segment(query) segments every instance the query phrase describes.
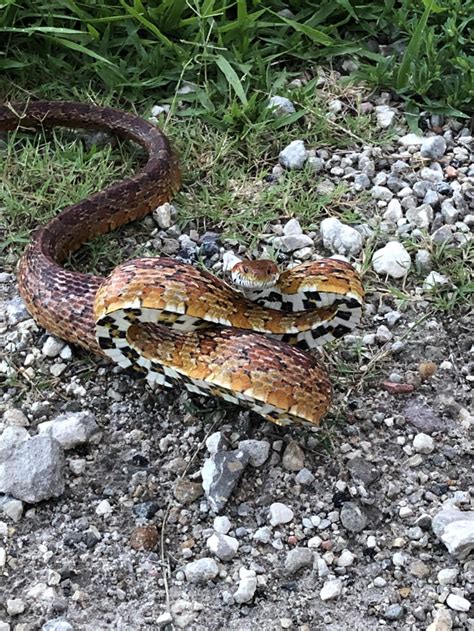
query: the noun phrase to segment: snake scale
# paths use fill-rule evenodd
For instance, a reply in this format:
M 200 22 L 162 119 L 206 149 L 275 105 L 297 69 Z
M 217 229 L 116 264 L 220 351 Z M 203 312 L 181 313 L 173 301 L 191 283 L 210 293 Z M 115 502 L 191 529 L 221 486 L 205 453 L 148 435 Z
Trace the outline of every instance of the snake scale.
M 37 101 L 24 104 L 5 104 L 0 106 L 0 130 L 49 128 L 55 126 L 104 130 L 141 145 L 147 152 L 147 161 L 138 173 L 68 207 L 35 233 L 20 260 L 18 268 L 19 289 L 29 311 L 36 321 L 51 333 L 145 375 L 150 381 L 166 386 L 180 385 L 205 396 L 215 395 L 254 410 L 266 419 L 281 425 L 294 422 L 317 426 L 331 404 L 332 394 L 329 377 L 321 362 L 306 350 L 348 333 L 360 319 L 364 296 L 360 278 L 352 266 L 342 260 L 326 259 L 302 264 L 267 282 L 266 275 L 271 276 L 273 263 L 263 261 L 238 263 L 232 273 L 243 288 L 240 292 L 208 272 L 169 258 L 143 258 L 122 263 L 106 278 L 64 269 L 63 261 L 89 239 L 143 216 L 170 199 L 181 184 L 179 165 L 166 137 L 153 125 L 133 115 L 109 108 L 78 103 Z

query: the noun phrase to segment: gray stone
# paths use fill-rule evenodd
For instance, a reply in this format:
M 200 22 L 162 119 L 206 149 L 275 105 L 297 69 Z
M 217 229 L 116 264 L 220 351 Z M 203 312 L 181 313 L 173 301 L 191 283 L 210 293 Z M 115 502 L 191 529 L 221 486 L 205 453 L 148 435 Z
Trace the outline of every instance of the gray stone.
M 312 483 L 315 479 L 315 477 L 307 468 L 303 467 L 297 474 L 295 477 L 295 480 L 297 484 L 306 485 L 308 485 Z
M 379 274 L 385 274 L 394 278 L 401 278 L 407 275 L 411 265 L 411 260 L 410 256 L 402 244 L 397 241 L 390 241 L 382 248 L 376 251 L 373 255 L 372 263 L 375 271 Z
M 0 464 L 2 461 L 3 457 L 8 457 L 9 452 L 19 444 L 30 438 L 29 432 L 24 427 L 12 425 L 7 427 L 0 436 Z
M 258 467 L 264 464 L 267 459 L 269 454 L 270 445 L 267 441 L 261 440 L 249 439 L 238 442 L 238 448 L 248 454 L 249 458 L 249 463 L 251 466 Z
M 205 583 L 213 579 L 218 575 L 219 569 L 215 560 L 209 557 L 205 557 L 189 563 L 184 568 L 186 580 L 191 583 Z
M 341 222 L 336 218 L 333 217 L 324 219 L 321 223 L 320 227 L 324 245 L 327 249 L 336 254 L 342 254 L 346 256 L 358 254 L 362 248 L 363 244 L 363 239 L 360 233 L 355 229 Z
M 360 532 L 367 526 L 367 519 L 359 506 L 353 502 L 345 502 L 342 507 L 340 513 L 340 520 L 344 528 L 352 532 Z
M 291 575 L 295 574 L 300 570 L 307 567 L 312 567 L 314 558 L 313 552 L 308 548 L 298 547 L 289 551 L 286 556 L 284 568 L 286 574 Z
M 22 516 L 23 512 L 23 503 L 21 501 L 7 496 L 1 499 L 0 500 L 0 507 L 5 515 L 11 519 L 15 523 L 19 522 Z
M 211 552 L 221 560 L 224 561 L 229 561 L 235 556 L 239 547 L 239 541 L 233 537 L 223 534 L 212 534 L 207 540 L 207 546 Z
M 406 215 L 406 219 L 412 224 L 421 229 L 428 229 L 433 219 L 433 210 L 431 206 L 427 204 L 423 204 L 415 208 L 411 208 L 407 210 Z
M 318 173 L 324 170 L 325 165 L 325 161 L 321 158 L 313 156 L 310 156 L 307 160 L 307 165 L 316 173 Z M 370 185 L 370 180 L 369 183 Z
M 415 260 L 415 264 L 417 268 L 420 272 L 427 272 L 431 271 L 432 263 L 431 254 L 426 250 L 419 250 L 416 254 Z
M 273 116 L 282 116 L 296 112 L 294 104 L 287 98 L 276 95 L 270 98 L 267 105 L 267 109 L 271 109 Z
M 226 451 L 222 451 L 218 452 L 205 461 L 201 471 L 202 477 L 202 485 L 210 506 L 214 511 L 219 512 L 223 509 L 240 478 L 245 468 L 249 461 L 249 454 L 242 450 Z
M 458 219 L 459 215 L 459 210 L 452 204 L 451 200 L 444 200 L 441 205 L 441 213 L 444 219 L 445 223 L 450 224 L 455 224 Z
M 293 511 L 285 504 L 278 502 L 274 502 L 276 503 L 271 504 L 269 511 L 270 524 L 273 526 L 277 526 L 279 525 L 288 523 L 292 521 L 294 517 Z
M 279 157 L 280 164 L 284 167 L 290 170 L 297 170 L 302 169 L 307 159 L 308 155 L 302 140 L 294 140 L 280 152 Z
M 47 499 L 60 496 L 64 490 L 64 469 L 65 465 L 63 449 L 59 442 L 47 434 L 41 434 L 21 443 L 6 454 L 4 454 L 0 463 L 0 492 L 9 494 L 16 498 L 29 503 L 34 503 Z
M 383 216 L 386 221 L 396 224 L 398 220 L 402 218 L 403 215 L 401 205 L 398 199 L 392 198 L 388 204 Z
M 48 433 L 59 442 L 65 450 L 72 449 L 82 444 L 89 442 L 92 437 L 98 433 L 100 429 L 96 422 L 94 414 L 89 411 L 83 411 L 79 412 L 70 412 L 60 415 L 53 420 L 44 422 L 39 424 L 38 428 L 41 433 Z
M 308 236 L 304 234 L 292 234 L 288 235 L 285 235 L 281 237 L 276 237 L 273 242 L 276 248 L 286 253 L 293 252 L 296 250 L 299 250 L 306 247 L 313 247 L 314 245 L 313 240 Z
M 282 464 L 283 468 L 289 471 L 300 471 L 304 466 L 305 455 L 304 452 L 297 442 L 293 440 L 289 442 L 284 451 L 282 459 Z
M 384 617 L 388 620 L 401 620 L 405 614 L 405 610 L 403 606 L 399 604 L 391 604 L 384 612 Z
M 365 173 L 361 173 L 354 176 L 354 186 L 356 190 L 360 190 L 369 188 L 371 183 L 370 179 Z
M 433 517 L 432 526 L 433 531 L 441 540 L 451 554 L 459 559 L 463 559 L 467 557 L 474 548 L 474 511 L 462 511 L 457 508 L 452 500 L 448 500 L 443 505 L 440 511 Z
M 10 408 L 5 411 L 3 415 L 3 421 L 8 425 L 12 425 L 25 427 L 29 426 L 29 420 L 21 410 L 17 408 Z
M 430 433 L 446 430 L 449 423 L 444 420 L 434 412 L 434 410 L 419 400 L 416 400 L 406 405 L 402 412 L 409 424 L 410 424 L 421 432 Z
M 26 308 L 25 304 L 20 296 L 16 296 L 11 299 L 5 302 L 2 306 L 4 306 L 6 315 L 6 321 L 11 327 L 15 326 L 19 323 L 28 319 L 31 317 L 29 313 Z
M 453 241 L 453 229 L 451 225 L 444 225 L 434 231 L 431 235 L 431 239 L 433 243 L 440 244 L 447 244 Z
M 422 156 L 429 159 L 436 160 L 441 159 L 446 151 L 446 143 L 445 139 L 441 136 L 437 135 L 423 138 L 420 151 Z
M 425 279 L 423 283 L 423 287 L 424 291 L 431 291 L 435 288 L 450 284 L 449 279 L 445 276 L 435 271 L 431 271 Z
M 368 487 L 380 478 L 380 473 L 371 463 L 361 456 L 356 456 L 347 462 L 347 467 L 353 480 L 357 483 L 361 483 L 366 487 Z
M 258 542 L 266 544 L 270 542 L 272 538 L 272 533 L 271 529 L 267 526 L 266 526 L 258 528 L 254 533 L 253 536 L 253 540 L 257 541 Z
M 374 186 L 371 191 L 372 197 L 375 199 L 389 202 L 393 197 L 393 193 L 389 188 L 382 186 Z

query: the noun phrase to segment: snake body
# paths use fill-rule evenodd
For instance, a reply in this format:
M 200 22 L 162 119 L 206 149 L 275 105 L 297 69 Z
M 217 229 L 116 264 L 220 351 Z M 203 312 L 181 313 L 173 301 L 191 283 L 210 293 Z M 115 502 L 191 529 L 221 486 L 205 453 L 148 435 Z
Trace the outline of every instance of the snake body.
M 143 374 L 151 381 L 166 386 L 184 385 L 189 391 L 205 395 L 215 395 L 252 409 L 269 420 L 282 425 L 294 422 L 318 425 L 331 404 L 331 385 L 326 371 L 317 359 L 304 350 L 341 336 L 353 329 L 360 317 L 364 294 L 358 274 L 348 263 L 329 259 L 304 264 L 282 274 L 275 285 L 239 292 L 211 274 L 170 258 L 142 258 L 119 265 L 107 278 L 65 270 L 62 263 L 87 240 L 147 214 L 170 198 L 180 186 L 179 166 L 166 137 L 153 125 L 135 116 L 112 109 L 67 102 L 32 102 L 0 106 L 0 130 L 59 126 L 105 130 L 138 143 L 147 150 L 148 160 L 138 173 L 67 208 L 36 232 L 20 260 L 18 269 L 19 289 L 29 311 L 39 324 L 55 335 Z

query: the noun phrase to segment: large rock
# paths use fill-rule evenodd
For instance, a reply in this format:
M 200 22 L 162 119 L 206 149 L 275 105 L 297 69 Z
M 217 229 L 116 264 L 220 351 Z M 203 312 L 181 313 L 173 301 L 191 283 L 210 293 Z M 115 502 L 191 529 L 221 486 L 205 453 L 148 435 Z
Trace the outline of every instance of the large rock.
M 96 422 L 93 414 L 88 411 L 82 411 L 80 412 L 69 412 L 56 417 L 54 420 L 41 423 L 38 427 L 40 432 L 46 432 L 52 435 L 56 440 L 60 442 L 64 449 L 71 449 L 77 446 L 88 442 L 100 429 Z
M 385 274 L 394 278 L 403 278 L 408 272 L 411 265 L 411 259 L 409 254 L 401 243 L 397 241 L 392 241 L 387 243 L 384 247 L 376 251 L 373 256 L 372 263 L 375 271 L 379 274 Z
M 332 217 L 324 219 L 321 223 L 321 232 L 323 239 L 324 246 L 333 253 L 345 255 L 355 255 L 359 253 L 363 245 L 363 239 L 360 233 L 355 229 L 341 222 L 336 218 Z
M 214 511 L 218 512 L 223 509 L 249 461 L 250 457 L 248 453 L 240 449 L 232 451 L 220 451 L 216 453 L 210 458 L 205 461 L 202 470 L 202 485 L 210 506 Z
M 3 449 L 0 453 L 0 492 L 11 495 L 16 498 L 29 503 L 35 503 L 47 499 L 60 496 L 64 490 L 64 469 L 65 465 L 63 449 L 60 443 L 48 434 L 40 434 L 22 442 L 10 448 Z
M 474 511 L 462 511 L 457 508 L 453 500 L 449 500 L 443 504 L 441 509 L 435 516 L 432 521 L 432 527 L 433 531 L 440 539 L 452 555 L 459 559 L 465 559 L 474 548 Z

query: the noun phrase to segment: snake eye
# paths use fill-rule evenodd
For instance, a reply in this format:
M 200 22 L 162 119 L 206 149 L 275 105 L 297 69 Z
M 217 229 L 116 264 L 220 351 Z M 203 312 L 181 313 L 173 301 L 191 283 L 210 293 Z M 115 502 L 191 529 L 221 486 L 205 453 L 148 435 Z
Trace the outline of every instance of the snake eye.
M 248 273 L 249 272 L 249 268 L 247 266 L 243 266 L 243 269 L 244 273 Z

